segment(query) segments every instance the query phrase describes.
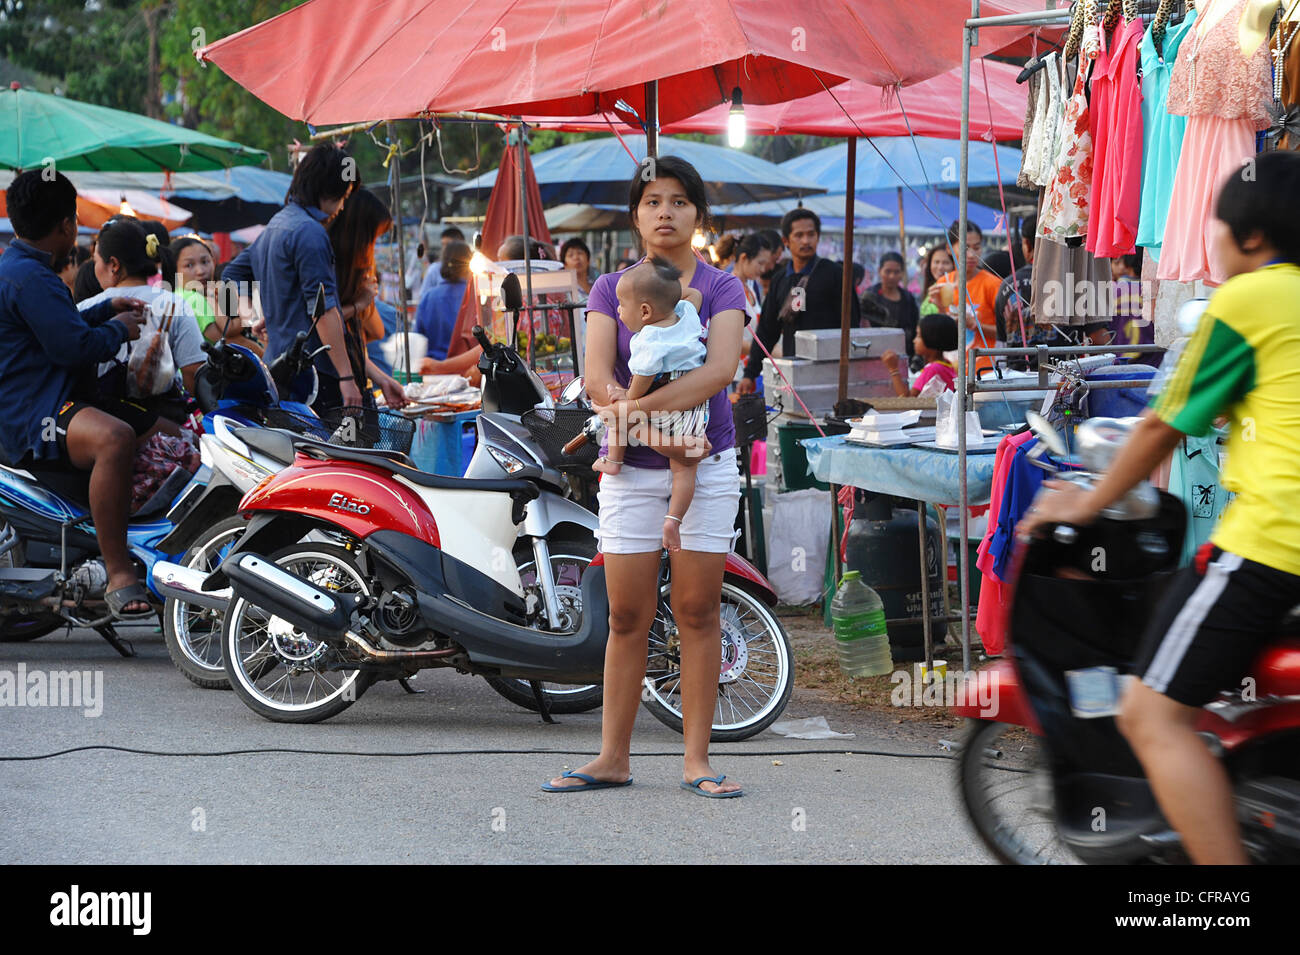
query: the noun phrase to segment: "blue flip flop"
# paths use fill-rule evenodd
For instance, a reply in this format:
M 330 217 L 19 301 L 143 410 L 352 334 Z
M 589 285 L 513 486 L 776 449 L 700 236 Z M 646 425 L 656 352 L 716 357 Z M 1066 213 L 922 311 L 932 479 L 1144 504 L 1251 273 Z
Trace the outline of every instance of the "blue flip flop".
M 633 780 L 630 776 L 626 781 L 619 782 L 598 780 L 592 776 L 582 773 L 572 771 L 563 773 L 561 778 L 576 778 L 584 781 L 584 785 L 576 786 L 553 786 L 549 782 L 540 787 L 543 791 L 560 793 L 624 787 L 632 784 Z
M 730 798 L 743 796 L 743 789 L 739 790 L 723 792 L 708 792 L 699 787 L 702 782 L 707 781 L 720 785 L 726 777 L 721 774 L 715 777 L 700 777 L 689 783 L 684 780 L 679 783 L 682 789 L 689 790 L 708 798 Z

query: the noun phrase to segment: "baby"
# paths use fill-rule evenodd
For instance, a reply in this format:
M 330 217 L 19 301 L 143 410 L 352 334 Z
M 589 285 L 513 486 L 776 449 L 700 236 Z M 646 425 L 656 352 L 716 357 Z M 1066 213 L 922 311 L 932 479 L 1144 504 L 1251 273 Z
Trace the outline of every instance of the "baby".
M 656 387 L 704 364 L 707 349 L 701 338 L 706 335 L 698 313 L 703 296 L 695 289 L 682 289 L 679 270 L 667 261 L 656 257 L 626 270 L 617 282 L 618 318 L 632 333 L 628 366 L 632 376 L 627 389 L 609 385 L 609 401 L 624 399 L 635 402 Z M 686 446 L 688 455 L 702 456 L 707 448 L 705 433 L 709 418 L 707 401 L 687 411 L 651 414 L 648 433 L 637 442 L 655 447 L 674 442 Z M 680 525 L 690 505 L 695 489 L 695 465 L 670 458 L 672 490 L 663 530 L 663 544 L 671 553 L 680 550 Z M 606 474 L 617 474 L 621 470 L 628 439 L 628 422 L 620 422 L 609 431 L 607 452 L 593 467 Z

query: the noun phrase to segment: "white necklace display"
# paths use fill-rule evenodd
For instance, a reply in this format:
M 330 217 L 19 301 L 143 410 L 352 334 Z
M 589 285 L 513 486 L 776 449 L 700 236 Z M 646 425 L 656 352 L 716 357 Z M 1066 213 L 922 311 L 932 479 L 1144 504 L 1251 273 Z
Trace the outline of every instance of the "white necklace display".
M 1289 32 L 1286 30 L 1287 24 L 1287 15 L 1296 11 L 1297 4 L 1293 3 L 1289 12 L 1283 14 L 1275 34 L 1275 44 L 1273 52 L 1274 66 L 1273 84 L 1274 88 L 1274 101 L 1280 103 L 1282 98 L 1283 74 L 1284 61 L 1289 47 L 1300 27 L 1300 20 L 1293 24 Z

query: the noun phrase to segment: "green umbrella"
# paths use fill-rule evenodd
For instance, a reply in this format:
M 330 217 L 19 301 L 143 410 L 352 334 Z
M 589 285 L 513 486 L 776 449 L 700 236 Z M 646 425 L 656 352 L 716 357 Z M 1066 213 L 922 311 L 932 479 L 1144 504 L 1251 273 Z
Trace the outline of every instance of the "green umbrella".
M 52 160 L 59 171 L 156 172 L 160 171 L 189 172 L 218 170 L 237 165 L 259 164 L 267 157 L 265 152 L 140 115 L 37 92 L 14 85 L 0 92 L 0 168 L 35 169 Z

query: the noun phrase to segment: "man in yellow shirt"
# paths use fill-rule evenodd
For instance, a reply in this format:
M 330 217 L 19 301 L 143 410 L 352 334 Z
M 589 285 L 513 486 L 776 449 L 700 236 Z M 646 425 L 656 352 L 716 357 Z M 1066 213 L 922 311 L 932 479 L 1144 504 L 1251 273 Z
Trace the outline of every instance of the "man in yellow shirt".
M 965 246 L 967 281 L 966 289 L 968 309 L 974 308 L 974 314 L 967 314 L 966 323 L 968 348 L 991 348 L 997 345 L 996 301 L 1002 280 L 993 273 L 982 268 L 981 254 L 983 249 L 982 229 L 973 222 L 968 222 Z M 956 301 L 955 289 L 959 274 L 955 271 L 946 275 L 929 290 L 928 298 L 943 311 L 946 300 Z M 958 246 L 959 222 L 955 222 L 949 227 L 947 235 L 950 250 L 955 257 Z M 981 356 L 972 367 L 968 367 L 968 374 L 994 368 L 992 358 L 988 356 Z M 955 313 L 956 304 L 946 310 L 951 314 Z
M 1194 731 L 1200 708 L 1222 689 L 1236 686 L 1290 609 L 1300 602 L 1300 153 L 1271 151 L 1225 183 L 1216 205 L 1216 249 L 1232 276 L 1214 294 L 1171 379 L 1096 487 L 1087 492 L 1052 482 L 1021 525 L 1024 534 L 1045 523 L 1085 524 L 1154 470 L 1186 435 L 1204 435 L 1219 415 L 1229 416 L 1228 462 L 1222 476 L 1223 487 L 1236 494 L 1202 554 L 1169 587 L 1145 637 L 1133 671 L 1140 676 L 1124 698 L 1118 724 L 1142 764 L 1165 817 L 1180 834 L 1192 861 L 1203 864 L 1246 863 L 1227 772 Z

